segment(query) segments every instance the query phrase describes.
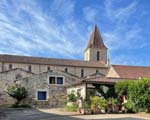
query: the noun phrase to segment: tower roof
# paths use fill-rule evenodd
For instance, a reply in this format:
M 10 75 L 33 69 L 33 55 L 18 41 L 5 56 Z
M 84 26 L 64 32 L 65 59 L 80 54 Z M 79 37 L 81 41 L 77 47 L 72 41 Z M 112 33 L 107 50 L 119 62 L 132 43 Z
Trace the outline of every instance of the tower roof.
M 94 48 L 107 49 L 107 48 L 104 44 L 102 38 L 98 29 L 97 25 L 95 25 L 92 33 L 88 44 L 86 49 L 85 50 L 89 48 Z

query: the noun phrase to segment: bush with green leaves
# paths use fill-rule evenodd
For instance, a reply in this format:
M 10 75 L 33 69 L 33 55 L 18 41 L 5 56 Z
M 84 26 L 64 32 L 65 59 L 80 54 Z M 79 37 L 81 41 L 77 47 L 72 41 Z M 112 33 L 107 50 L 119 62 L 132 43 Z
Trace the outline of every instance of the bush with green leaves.
M 73 93 L 68 94 L 68 102 L 76 102 L 78 98 L 75 94 L 76 93 L 71 92 Z
M 126 96 L 128 93 L 128 86 L 134 81 L 132 80 L 125 80 L 121 81 L 118 81 L 115 85 L 115 91 L 117 94 L 121 96 L 124 95 Z
M 128 97 L 134 104 L 134 108 L 132 109 L 136 112 L 150 112 L 150 78 L 146 78 L 138 80 L 137 81 L 132 83 L 132 84 L 129 85 L 128 90 Z
M 8 95 L 12 97 L 18 101 L 14 104 L 15 107 L 19 106 L 20 103 L 23 99 L 27 97 L 27 90 L 24 88 L 26 87 L 24 87 L 19 84 L 16 84 L 8 86 L 7 91 Z
M 126 95 L 128 99 L 127 103 L 124 104 L 124 106 L 127 110 L 129 112 L 150 112 L 150 78 L 143 78 L 139 80 L 132 80 L 118 81 L 120 82 L 116 83 L 115 88 L 116 93 L 118 93 L 118 95 Z
M 114 106 L 119 104 L 119 103 L 118 99 L 114 98 L 108 98 L 107 102 L 109 103 L 107 104 L 110 104 Z
M 123 105 L 125 109 L 126 112 L 129 113 L 134 113 L 135 112 L 134 109 L 134 104 L 129 98 L 128 100 L 125 104 L 124 102 Z
M 91 104 L 91 108 L 98 107 L 100 107 L 100 109 L 106 109 L 107 105 L 107 101 L 103 98 L 98 96 L 93 96 L 95 97 L 90 97 Z

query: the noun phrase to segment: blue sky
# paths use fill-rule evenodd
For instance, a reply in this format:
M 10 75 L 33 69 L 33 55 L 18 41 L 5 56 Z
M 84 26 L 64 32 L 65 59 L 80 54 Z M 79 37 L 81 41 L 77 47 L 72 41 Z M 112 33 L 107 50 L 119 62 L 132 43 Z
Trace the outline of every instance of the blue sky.
M 83 60 L 83 52 L 87 44 L 94 25 L 96 22 L 99 28 L 105 44 L 109 49 L 109 54 L 110 60 L 112 64 L 139 65 L 150 66 L 150 6 L 150 0 L 0 0 L 0 53 L 3 54 L 31 55 L 33 56 L 50 57 L 57 58 L 76 59 Z

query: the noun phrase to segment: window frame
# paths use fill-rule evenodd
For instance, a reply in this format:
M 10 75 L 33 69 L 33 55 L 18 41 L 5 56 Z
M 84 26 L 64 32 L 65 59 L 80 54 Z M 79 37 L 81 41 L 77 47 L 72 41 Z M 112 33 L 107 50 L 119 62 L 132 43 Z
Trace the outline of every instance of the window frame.
M 56 85 L 61 86 L 65 85 L 65 77 L 64 76 L 54 75 L 48 75 L 48 79 L 47 82 L 48 80 L 48 85 Z M 55 77 L 55 84 L 50 84 L 49 81 L 50 76 L 51 77 Z M 63 84 L 57 84 L 57 78 L 58 78 L 61 77 L 63 78 Z
M 55 76 L 49 76 L 48 79 L 48 84 L 50 85 L 55 85 L 56 83 L 56 78 Z M 50 77 L 53 77 L 54 79 L 54 81 L 55 83 L 51 84 L 53 83 L 50 84 Z
M 49 96 L 48 95 L 48 90 L 44 89 L 39 89 L 37 90 L 36 91 L 36 100 L 39 101 L 48 101 Z M 38 97 L 38 92 L 46 92 L 46 100 L 39 100 Z
M 54 78 L 56 79 L 55 83 L 58 85 L 63 85 L 64 83 L 64 78 L 62 77 L 58 77 Z M 62 84 L 58 84 L 58 80 L 57 82 L 58 78 L 62 78 Z

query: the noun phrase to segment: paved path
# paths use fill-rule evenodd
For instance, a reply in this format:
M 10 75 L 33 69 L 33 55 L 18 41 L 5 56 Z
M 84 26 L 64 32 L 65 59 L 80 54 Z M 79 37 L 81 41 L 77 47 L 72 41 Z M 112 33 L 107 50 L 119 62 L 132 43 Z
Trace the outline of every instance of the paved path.
M 4 108 L 0 108 L 0 120 L 80 120 L 87 119 L 91 120 L 89 119 L 106 120 L 144 120 L 144 118 L 140 117 L 140 118 L 133 115 L 123 114 L 108 114 L 92 115 L 75 115 L 75 113 L 62 112 L 55 110 L 51 109 L 53 110 L 46 110 L 46 112 L 42 110 L 38 111 L 40 110 L 32 109 L 20 109 Z

